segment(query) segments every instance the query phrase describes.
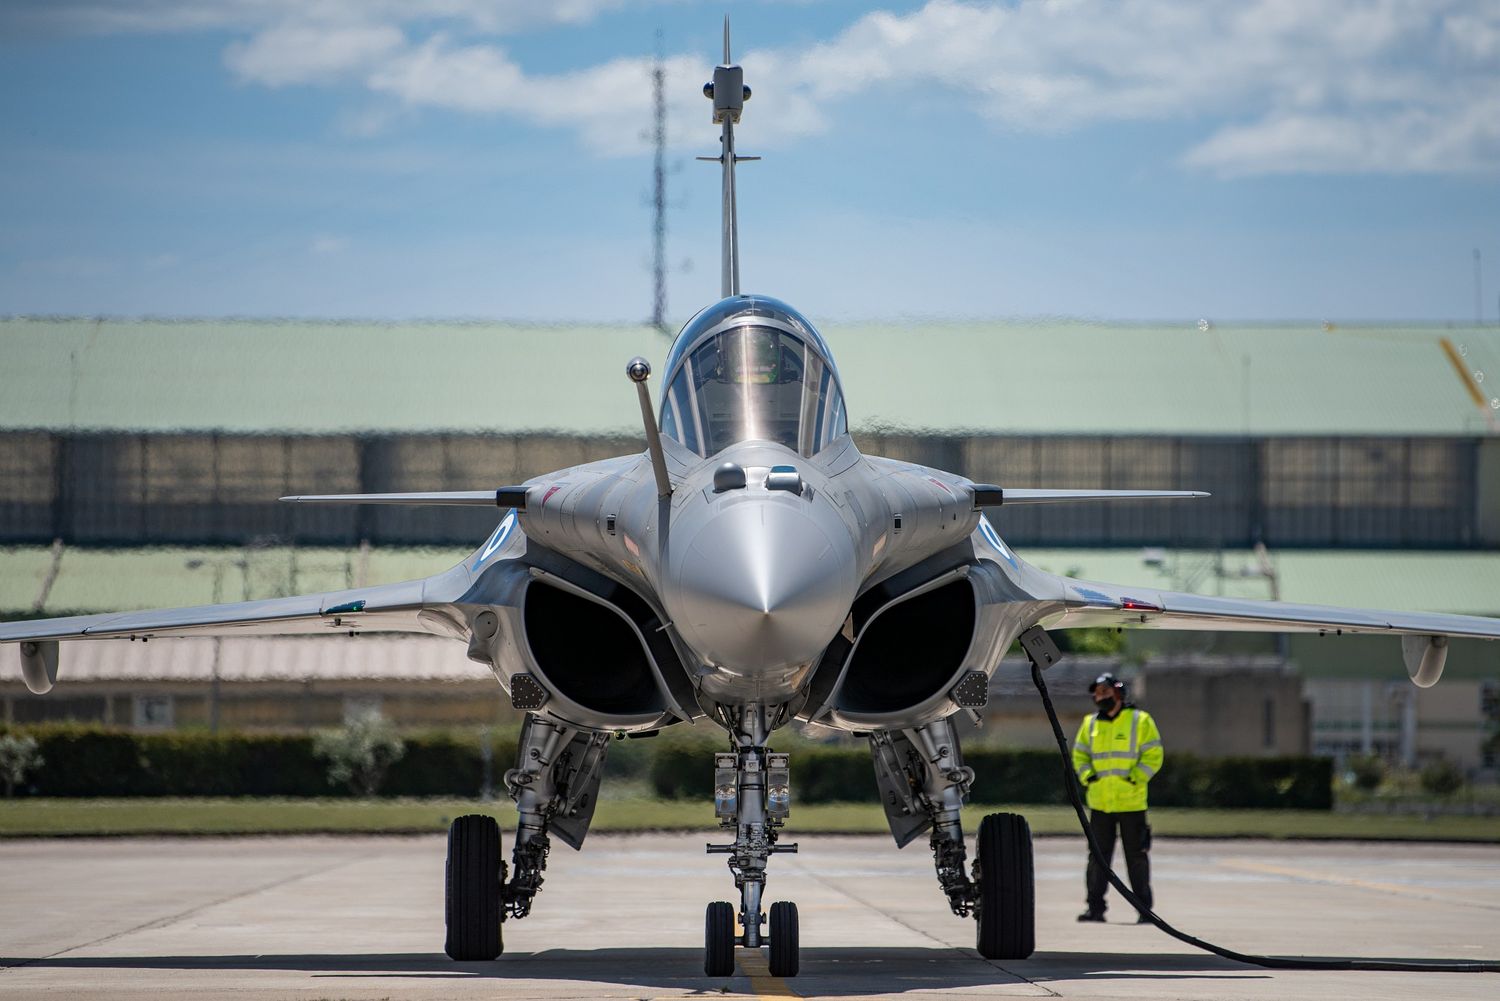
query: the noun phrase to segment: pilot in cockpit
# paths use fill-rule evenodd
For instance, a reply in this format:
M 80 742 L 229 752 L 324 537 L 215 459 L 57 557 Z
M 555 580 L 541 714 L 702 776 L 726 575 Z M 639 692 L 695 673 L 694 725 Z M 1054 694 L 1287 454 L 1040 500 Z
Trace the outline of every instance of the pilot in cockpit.
M 768 325 L 748 324 L 729 328 L 707 338 L 692 351 L 673 381 L 662 413 L 662 432 L 706 457 L 742 440 L 773 441 L 807 457 L 816 453 L 846 430 L 842 399 L 831 367 L 797 335 Z

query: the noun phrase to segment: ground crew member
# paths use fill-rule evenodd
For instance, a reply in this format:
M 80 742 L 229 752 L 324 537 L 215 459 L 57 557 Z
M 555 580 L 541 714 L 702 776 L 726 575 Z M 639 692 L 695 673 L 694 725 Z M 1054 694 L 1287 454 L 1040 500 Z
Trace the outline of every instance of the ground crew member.
M 1126 702 L 1126 685 L 1109 673 L 1095 679 L 1089 689 L 1098 711 L 1084 719 L 1075 738 L 1072 759 L 1076 774 L 1086 788 L 1091 830 L 1106 861 L 1112 866 L 1117 830 L 1122 841 L 1131 889 L 1146 907 L 1152 907 L 1149 866 L 1150 831 L 1147 820 L 1147 784 L 1162 767 L 1164 755 L 1160 734 L 1150 714 Z M 1087 910 L 1077 918 L 1082 922 L 1104 922 L 1107 875 L 1090 855 L 1086 872 Z M 1148 923 L 1143 914 L 1137 923 Z

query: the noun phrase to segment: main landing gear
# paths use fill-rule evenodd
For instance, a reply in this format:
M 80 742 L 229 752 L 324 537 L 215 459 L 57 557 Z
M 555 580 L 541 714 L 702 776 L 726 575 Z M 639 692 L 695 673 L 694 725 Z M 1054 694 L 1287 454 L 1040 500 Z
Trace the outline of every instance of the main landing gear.
M 929 829 L 937 879 L 955 915 L 976 918 L 976 949 L 987 959 L 1024 959 L 1034 952 L 1034 881 L 1031 836 L 1025 817 L 1007 813 L 989 815 L 981 822 L 976 855 L 971 871 L 966 873 L 967 855 L 960 814 L 975 773 L 963 764 L 957 734 L 949 720 L 911 729 L 873 732 L 869 737 L 880 794 L 893 836 L 901 848 Z
M 796 844 L 777 845 L 778 829 L 785 823 L 790 807 L 788 756 L 767 751 L 766 744 L 770 731 L 765 706 L 726 709 L 734 751 L 715 755 L 714 810 L 722 828 L 736 832 L 733 844 L 706 846 L 709 854 L 725 854 L 741 899 L 737 915 L 730 901 L 710 902 L 705 913 L 704 973 L 713 978 L 733 975 L 736 945 L 754 950 L 768 944 L 768 966 L 772 976 L 791 977 L 799 972 L 800 933 L 796 904 L 776 901 L 770 908 L 768 936 L 762 932 L 767 919 L 761 908 L 768 860 L 772 854 L 797 852 Z
M 447 954 L 456 960 L 493 960 L 503 951 L 502 921 L 526 917 L 541 886 L 552 835 L 578 849 L 591 822 L 609 734 L 585 732 L 532 715 L 521 733 L 518 765 L 504 777 L 520 816 L 510 868 L 502 861 L 499 826 L 491 816 L 460 816 L 450 827 L 446 879 Z M 962 762 L 956 731 L 947 720 L 914 729 L 872 732 L 870 743 L 885 813 L 899 847 L 928 830 L 937 878 L 955 915 L 976 918 L 976 944 L 981 956 L 993 959 L 1027 959 L 1034 950 L 1034 885 L 1031 835 L 1025 819 L 1015 814 L 991 814 L 981 822 L 975 861 L 969 862 L 959 815 L 974 775 Z M 725 854 L 741 900 L 710 902 L 705 911 L 704 972 L 712 978 L 733 975 L 736 947 L 766 949 L 772 976 L 795 977 L 800 968 L 800 926 L 796 904 L 781 900 L 762 910 L 769 856 L 798 851 L 795 844 L 778 844 L 778 833 L 790 813 L 789 757 L 766 748 L 771 728 L 764 706 L 722 709 L 734 750 L 715 755 L 714 807 L 722 829 L 735 833 L 732 843 L 706 846 L 710 854 Z
M 1034 921 L 1034 877 L 1031 835 L 1026 819 L 1018 814 L 1000 813 L 985 816 L 981 822 L 973 871 L 978 890 L 974 904 L 978 951 L 983 957 L 991 959 L 1023 959 L 1031 956 L 1035 948 Z
M 501 856 L 499 824 L 491 817 L 476 814 L 460 817 L 450 825 L 445 886 L 446 952 L 453 959 L 463 961 L 493 960 L 503 952 L 502 920 L 526 917 L 541 886 L 550 846 L 549 832 L 574 849 L 581 847 L 593 815 L 609 734 L 584 732 L 533 715 L 528 717 L 519 739 L 517 766 L 506 773 L 505 784 L 520 813 L 509 880 Z

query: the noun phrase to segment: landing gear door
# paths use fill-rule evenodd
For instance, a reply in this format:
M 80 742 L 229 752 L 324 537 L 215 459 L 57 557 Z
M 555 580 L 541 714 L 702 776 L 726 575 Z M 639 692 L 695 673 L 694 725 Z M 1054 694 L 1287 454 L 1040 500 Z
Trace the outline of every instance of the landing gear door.
M 580 849 L 588 831 L 595 811 L 608 744 L 608 735 L 601 740 L 598 735 L 580 732 L 573 736 L 557 766 L 556 777 L 562 793 L 561 803 L 549 826 L 559 839 L 576 850 Z
M 907 736 L 901 731 L 882 731 L 870 737 L 870 748 L 875 769 L 878 791 L 890 830 L 898 847 L 905 847 L 931 826 L 931 819 L 918 803 L 905 763 L 916 752 Z

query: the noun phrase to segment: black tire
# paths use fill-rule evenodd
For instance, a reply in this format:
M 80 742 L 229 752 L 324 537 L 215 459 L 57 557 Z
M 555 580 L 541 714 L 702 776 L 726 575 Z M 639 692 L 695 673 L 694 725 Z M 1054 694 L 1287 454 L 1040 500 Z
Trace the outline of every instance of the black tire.
M 1028 822 L 1021 815 L 1002 813 L 986 816 L 980 826 L 977 849 L 978 861 L 979 898 L 976 910 L 978 951 L 986 959 L 1026 959 L 1035 951 L 1034 878 L 1032 842 Z
M 467 814 L 452 821 L 448 836 L 445 903 L 446 935 L 445 951 L 450 958 L 460 961 L 487 961 L 496 959 L 503 951 L 501 924 L 501 843 L 499 825 L 493 817 Z
M 733 906 L 729 902 L 717 901 L 707 905 L 705 916 L 705 946 L 704 971 L 707 976 L 716 978 L 733 976 L 735 963 L 734 949 L 735 945 L 735 914 Z
M 798 975 L 800 964 L 799 954 L 800 944 L 798 910 L 795 902 L 774 902 L 770 908 L 769 971 L 772 976 L 786 978 Z

